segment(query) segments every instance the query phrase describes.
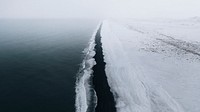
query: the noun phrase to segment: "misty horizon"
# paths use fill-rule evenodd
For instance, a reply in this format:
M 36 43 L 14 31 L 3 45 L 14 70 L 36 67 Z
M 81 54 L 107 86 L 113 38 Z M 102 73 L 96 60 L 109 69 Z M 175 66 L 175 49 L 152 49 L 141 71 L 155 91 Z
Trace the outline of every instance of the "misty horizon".
M 126 1 L 121 0 L 117 1 L 111 0 L 101 0 L 103 1 L 95 0 L 34 0 L 36 1 L 30 0 L 21 0 L 17 1 L 9 0 L 0 0 L 0 18 L 113 18 L 111 17 L 118 18 L 173 18 L 185 18 L 197 16 L 200 16 L 200 6 L 199 8 L 200 1 L 180 0 L 175 0 L 171 1 L 167 0 L 159 0 L 161 1 L 155 0 L 124 0 Z

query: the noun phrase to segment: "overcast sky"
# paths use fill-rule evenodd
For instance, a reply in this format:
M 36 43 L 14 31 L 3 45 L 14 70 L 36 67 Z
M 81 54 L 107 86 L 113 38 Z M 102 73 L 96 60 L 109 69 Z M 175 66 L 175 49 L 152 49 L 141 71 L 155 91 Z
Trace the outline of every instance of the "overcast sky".
M 71 17 L 90 18 L 119 17 L 131 17 L 136 18 L 157 17 L 169 17 L 167 18 L 173 17 L 180 18 L 185 17 L 200 16 L 200 0 L 0 0 L 0 18 L 67 18 Z

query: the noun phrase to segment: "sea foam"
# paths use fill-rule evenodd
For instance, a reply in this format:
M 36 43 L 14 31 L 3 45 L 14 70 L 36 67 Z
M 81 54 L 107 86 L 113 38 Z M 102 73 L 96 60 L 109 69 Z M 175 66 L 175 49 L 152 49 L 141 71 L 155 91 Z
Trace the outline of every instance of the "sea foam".
M 79 71 L 77 75 L 76 86 L 75 90 L 76 94 L 75 104 L 76 110 L 76 112 L 86 112 L 91 111 L 89 112 L 94 112 L 97 102 L 97 98 L 96 93 L 92 86 L 92 78 L 93 72 L 92 68 L 96 63 L 94 58 L 93 58 L 95 54 L 95 50 L 94 48 L 96 44 L 95 43 L 95 36 L 100 26 L 100 23 L 95 30 L 94 32 L 87 48 L 85 48 L 83 52 L 85 56 L 81 65 Z

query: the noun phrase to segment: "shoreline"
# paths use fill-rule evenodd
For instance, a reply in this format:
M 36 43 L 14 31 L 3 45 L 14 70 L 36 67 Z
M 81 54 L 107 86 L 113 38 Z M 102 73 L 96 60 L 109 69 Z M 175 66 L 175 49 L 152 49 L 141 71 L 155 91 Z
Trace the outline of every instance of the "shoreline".
M 92 69 L 93 69 L 93 85 L 96 92 L 97 98 L 97 105 L 95 109 L 96 112 L 116 112 L 116 108 L 115 106 L 116 104 L 114 100 L 114 97 L 111 91 L 110 92 L 110 87 L 109 87 L 105 71 L 105 67 L 106 63 L 105 64 L 103 56 L 104 58 L 102 47 L 101 38 L 102 38 L 100 34 L 102 25 L 100 25 L 100 26 L 95 37 L 95 44 L 96 42 L 95 49 L 96 53 L 94 57 L 95 61 L 96 61 L 96 65 L 94 65 Z

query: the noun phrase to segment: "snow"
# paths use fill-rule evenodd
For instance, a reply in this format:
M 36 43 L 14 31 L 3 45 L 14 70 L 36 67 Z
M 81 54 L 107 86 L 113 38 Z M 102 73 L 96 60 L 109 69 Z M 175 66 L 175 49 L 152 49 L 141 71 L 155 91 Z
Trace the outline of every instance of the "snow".
M 185 20 L 138 20 L 130 19 L 128 20 L 105 20 L 103 23 L 101 32 L 104 57 L 106 64 L 106 73 L 111 90 L 115 97 L 117 112 L 200 112 L 200 99 L 198 98 L 200 95 L 200 36 L 200 22 L 191 19 Z

